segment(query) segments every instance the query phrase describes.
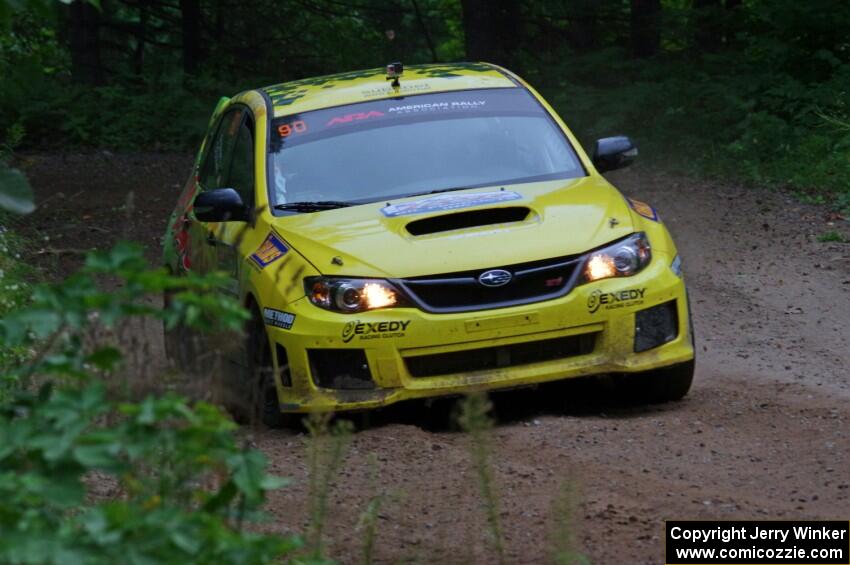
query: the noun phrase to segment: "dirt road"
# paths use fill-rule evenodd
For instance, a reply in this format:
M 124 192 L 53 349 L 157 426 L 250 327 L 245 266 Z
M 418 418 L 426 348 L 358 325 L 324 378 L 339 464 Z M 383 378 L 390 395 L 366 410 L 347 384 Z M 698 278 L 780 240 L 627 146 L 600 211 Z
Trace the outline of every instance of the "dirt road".
M 603 384 L 576 383 L 494 395 L 499 422 L 494 432 L 492 456 L 508 561 L 518 563 L 549 562 L 557 531 L 552 504 L 569 484 L 576 549 L 595 563 L 662 563 L 664 519 L 801 518 L 849 519 L 850 508 L 850 244 L 817 242 L 817 236 L 833 229 L 850 239 L 850 224 L 819 207 L 800 204 L 785 194 L 689 180 L 636 168 L 611 177 L 624 192 L 655 204 L 679 245 L 692 298 L 698 345 L 697 377 L 692 392 L 684 401 L 664 406 L 636 407 L 609 395 Z M 355 527 L 370 498 L 379 492 L 392 493 L 380 509 L 375 552 L 378 562 L 492 562 L 465 435 L 449 429 L 421 403 L 376 413 L 355 435 L 331 494 L 332 511 L 326 528 L 330 554 L 345 562 L 359 561 L 363 536 Z M 152 259 L 158 258 L 157 242 L 192 159 L 181 155 L 32 156 L 25 164 L 44 206 L 21 227 L 38 240 L 32 257 L 56 275 L 73 266 L 77 257 L 62 250 L 100 247 L 125 234 L 150 246 Z M 307 520 L 304 437 L 293 431 L 259 431 L 253 440 L 271 459 L 274 472 L 296 478 L 295 485 L 273 494 L 269 508 L 275 521 L 265 527 L 279 531 L 301 530 Z M 129 191 L 135 192 L 130 208 L 125 207 Z

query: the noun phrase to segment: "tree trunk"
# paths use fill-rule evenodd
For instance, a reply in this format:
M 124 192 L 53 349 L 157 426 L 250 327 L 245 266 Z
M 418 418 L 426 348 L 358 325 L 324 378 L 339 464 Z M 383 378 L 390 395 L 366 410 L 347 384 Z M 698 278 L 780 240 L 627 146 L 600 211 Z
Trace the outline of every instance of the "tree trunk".
M 100 14 L 97 8 L 87 1 L 83 0 L 75 0 L 69 5 L 71 69 L 73 80 L 79 84 L 94 85 L 103 84 L 104 75 L 101 61 L 100 46 Z
M 485 61 L 505 65 L 509 64 L 513 52 L 519 44 L 521 39 L 518 4 L 516 0 L 462 0 L 463 24 L 465 35 L 466 58 L 470 61 Z
M 725 0 L 724 7 L 724 13 L 723 40 L 726 47 L 728 48 L 734 44 L 736 37 L 741 25 L 737 18 L 739 17 L 737 10 L 742 4 L 742 0 Z
M 660 27 L 661 5 L 660 0 L 631 0 L 631 30 L 632 48 L 634 56 L 640 58 L 650 57 L 656 54 L 660 47 L 661 31 Z
M 136 75 L 142 75 L 143 71 L 146 42 L 148 18 L 148 0 L 139 0 L 138 4 L 139 14 L 139 23 L 136 34 L 136 44 L 134 54 L 134 71 Z
M 200 63 L 201 54 L 200 43 L 200 35 L 201 19 L 200 0 L 180 0 L 180 5 L 182 25 L 182 35 L 183 67 L 186 74 L 195 74 Z
M 570 2 L 565 8 L 569 17 L 566 38 L 570 46 L 579 51 L 590 51 L 598 46 L 598 16 L 599 6 L 597 0 L 581 0 L 574 2 Z
M 722 44 L 724 32 L 723 27 L 723 19 L 721 0 L 694 0 L 693 6 L 694 12 L 694 42 L 699 51 L 703 52 L 714 53 L 720 50 Z
M 438 62 L 438 56 L 428 27 L 427 26 L 417 0 L 412 0 L 412 3 L 418 23 L 423 33 L 428 48 L 431 54 L 431 62 L 435 63 Z

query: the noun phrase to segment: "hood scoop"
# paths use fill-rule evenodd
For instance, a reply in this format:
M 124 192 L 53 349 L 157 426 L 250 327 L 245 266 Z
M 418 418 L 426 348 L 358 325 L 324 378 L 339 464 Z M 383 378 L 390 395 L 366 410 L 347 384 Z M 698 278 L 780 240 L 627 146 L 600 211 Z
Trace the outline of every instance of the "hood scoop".
M 407 231 L 414 236 L 422 236 L 437 233 L 497 224 L 521 222 L 527 219 L 532 211 L 526 207 L 499 207 L 486 209 L 466 211 L 430 217 L 410 222 L 406 226 Z

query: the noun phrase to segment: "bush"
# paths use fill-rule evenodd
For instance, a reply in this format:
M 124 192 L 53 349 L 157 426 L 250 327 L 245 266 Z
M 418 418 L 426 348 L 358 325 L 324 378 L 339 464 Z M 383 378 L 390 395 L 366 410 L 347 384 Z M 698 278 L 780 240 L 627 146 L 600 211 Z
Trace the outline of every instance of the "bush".
M 122 403 L 110 397 L 107 386 L 96 378 L 114 376 L 123 356 L 116 344 L 104 344 L 86 339 L 94 327 L 119 325 L 137 317 L 155 317 L 169 326 L 183 323 L 200 331 L 211 327 L 239 329 L 247 315 L 240 306 L 218 291 L 224 279 L 216 276 L 176 278 L 161 270 L 148 270 L 139 246 L 121 243 L 108 251 L 89 254 L 81 271 L 58 284 L 37 286 L 29 302 L 8 312 L 0 322 L 0 348 L 33 352 L 22 365 L 4 370 L 4 393 L 0 400 L 0 498 L 0 563 L 212 563 L 267 563 L 280 560 L 301 545 L 299 538 L 251 533 L 245 526 L 260 519 L 266 491 L 284 486 L 285 480 L 266 474 L 266 458 L 256 450 L 240 446 L 235 425 L 220 409 L 205 403 L 194 403 L 173 394 Z M 98 276 L 118 277 L 118 286 L 108 292 L 98 288 Z M 169 289 L 174 299 L 161 309 L 149 297 Z
M 596 138 L 618 134 L 632 135 L 641 149 L 643 160 L 665 168 L 773 186 L 786 187 L 806 195 L 827 198 L 839 209 L 850 204 L 850 128 L 842 126 L 850 100 L 850 64 L 835 60 L 814 82 L 802 82 L 795 73 L 782 71 L 783 65 L 765 64 L 765 59 L 776 55 L 772 50 L 751 48 L 748 58 L 735 53 L 706 56 L 698 61 L 683 53 L 674 53 L 648 60 L 635 60 L 616 48 L 584 55 L 563 53 L 544 74 L 537 75 L 547 96 L 589 150 Z
M 192 407 L 179 397 L 149 398 L 137 404 L 114 404 L 105 397 L 103 386 L 92 384 L 77 388 L 56 389 L 48 385 L 35 394 L 22 391 L 3 405 L 0 417 L 0 493 L 5 502 L 0 511 L 0 561 L 7 563 L 211 563 L 269 563 L 298 547 L 298 539 L 256 534 L 241 530 L 245 521 L 256 517 L 267 490 L 283 486 L 283 480 L 265 474 L 265 457 L 257 451 L 239 448 L 233 433 L 235 425 L 215 407 L 201 403 Z M 109 497 L 96 494 L 104 485 L 110 486 Z M 105 422 L 116 419 L 118 424 L 104 426 Z

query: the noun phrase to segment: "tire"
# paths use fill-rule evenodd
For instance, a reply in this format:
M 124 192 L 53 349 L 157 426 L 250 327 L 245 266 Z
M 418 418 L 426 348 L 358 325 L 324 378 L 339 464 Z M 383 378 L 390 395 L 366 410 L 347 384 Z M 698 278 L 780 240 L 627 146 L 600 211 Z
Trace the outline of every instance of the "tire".
M 246 336 L 247 341 L 246 348 L 248 359 L 248 405 L 252 407 L 252 420 L 261 423 L 270 428 L 279 428 L 286 427 L 290 421 L 288 415 L 281 412 L 279 406 L 279 401 L 275 382 L 271 348 L 266 330 L 258 311 L 254 309 L 251 321 L 249 321 Z
M 647 372 L 631 378 L 637 378 L 641 390 L 637 392 L 643 400 L 649 403 L 662 403 L 680 400 L 688 393 L 692 385 L 696 361 L 692 360 L 687 362 Z
M 696 350 L 696 345 L 692 312 L 688 295 L 687 299 L 690 342 L 694 351 L 694 358 L 686 362 L 638 374 L 624 374 L 616 376 L 615 385 L 626 398 L 652 404 L 679 401 L 687 395 L 692 385 L 695 370 Z
M 193 353 L 191 350 L 194 337 L 190 331 L 182 324 L 178 324 L 175 328 L 168 329 L 163 319 L 163 328 L 164 344 L 166 359 L 177 369 L 185 373 L 192 369 Z M 163 307 L 167 308 L 171 299 L 171 294 L 167 291 L 163 295 Z

